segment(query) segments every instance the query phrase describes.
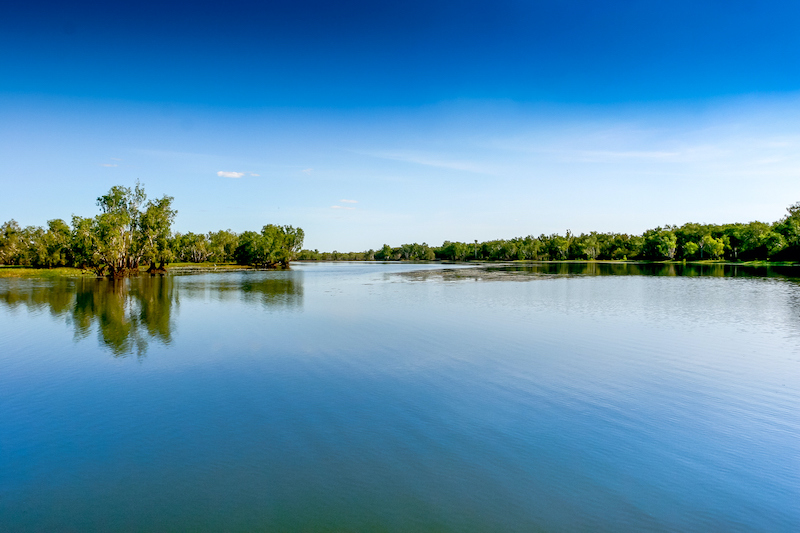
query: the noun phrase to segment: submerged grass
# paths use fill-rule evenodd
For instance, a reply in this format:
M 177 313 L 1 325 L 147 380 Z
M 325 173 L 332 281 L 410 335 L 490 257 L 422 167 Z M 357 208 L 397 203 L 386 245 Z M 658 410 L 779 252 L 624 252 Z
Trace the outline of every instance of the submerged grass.
M 40 268 L 28 266 L 4 265 L 0 265 L 0 278 L 34 278 L 47 279 L 67 277 L 98 277 L 94 270 L 69 267 L 45 268 Z M 215 263 L 188 263 L 177 263 L 171 264 L 166 267 L 168 272 L 172 270 L 179 272 L 184 271 L 209 271 L 220 270 L 249 269 L 253 268 L 244 265 Z M 140 269 L 140 273 L 145 274 L 149 265 L 143 265 Z
M 96 277 L 95 271 L 69 267 L 47 268 L 38 268 L 22 266 L 14 266 L 0 265 L 0 278 L 43 278 L 47 279 L 63 277 Z

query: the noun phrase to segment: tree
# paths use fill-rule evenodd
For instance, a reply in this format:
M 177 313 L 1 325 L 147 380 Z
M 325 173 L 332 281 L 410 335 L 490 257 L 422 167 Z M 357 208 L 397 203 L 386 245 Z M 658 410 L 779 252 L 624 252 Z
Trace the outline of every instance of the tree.
M 712 257 L 717 258 L 723 254 L 724 250 L 724 244 L 722 240 L 714 238 L 709 234 L 703 236 L 701 240 L 701 249 L 705 251 Z
M 238 263 L 256 266 L 272 268 L 279 266 L 285 267 L 293 260 L 301 249 L 304 238 L 303 229 L 290 226 L 279 226 L 270 224 L 264 226 L 260 233 L 249 231 L 242 233 L 239 237 L 239 244 L 234 255 Z
M 583 252 L 590 261 L 596 259 L 600 252 L 600 244 L 596 233 L 592 232 L 589 236 L 580 235 L 583 241 Z
M 160 261 L 162 268 L 170 258 L 168 243 L 172 223 L 177 212 L 171 208 L 172 197 L 165 196 L 158 200 L 148 202 L 143 213 L 140 209 L 146 202 L 146 193 L 138 181 L 134 189 L 121 186 L 113 186 L 107 194 L 98 198 L 97 203 L 102 211 L 92 222 L 90 240 L 81 235 L 82 242 L 91 247 L 92 263 L 98 273 L 107 274 L 113 277 L 119 277 L 138 272 L 140 262 L 147 257 L 152 263 Z
M 376 259 L 384 261 L 388 261 L 392 259 L 393 251 L 391 247 L 387 244 L 384 244 L 381 249 L 375 255 Z
M 142 251 L 142 257 L 150 261 L 149 272 L 164 271 L 166 263 L 172 260 L 173 255 L 170 246 L 171 226 L 177 213 L 172 207 L 173 197 L 164 195 L 161 199 L 148 202 L 145 210 L 139 217 L 138 231 L 139 245 Z
M 4 223 L 0 228 L 0 264 L 12 265 L 13 264 L 20 264 L 24 255 L 25 245 L 23 237 L 23 230 L 16 221 L 13 219 Z
M 94 220 L 90 218 L 86 218 L 73 215 L 72 220 L 72 230 L 70 236 L 70 246 L 73 266 L 77 266 L 83 268 L 96 266 L 96 260 L 94 251 L 96 248 L 96 236 L 94 232 Z
M 776 230 L 782 235 L 789 246 L 800 246 L 800 202 L 798 202 L 787 208 L 787 214 L 776 226 Z
M 62 219 L 48 220 L 48 230 L 38 227 L 26 228 L 25 233 L 28 243 L 28 257 L 30 264 L 37 267 L 51 268 L 68 265 L 70 261 L 70 237 L 71 233 L 68 225 Z
M 235 261 L 234 254 L 239 242 L 239 236 L 230 230 L 221 230 L 217 232 L 211 232 L 208 234 L 209 248 L 211 255 L 209 259 L 217 263 L 226 263 Z
M 659 227 L 644 232 L 644 245 L 643 252 L 645 256 L 650 259 L 673 259 L 675 255 L 677 247 L 677 237 L 671 230 Z
M 683 247 L 683 253 L 684 259 L 689 259 L 697 253 L 699 249 L 699 247 L 697 243 L 690 241 L 685 243 Z

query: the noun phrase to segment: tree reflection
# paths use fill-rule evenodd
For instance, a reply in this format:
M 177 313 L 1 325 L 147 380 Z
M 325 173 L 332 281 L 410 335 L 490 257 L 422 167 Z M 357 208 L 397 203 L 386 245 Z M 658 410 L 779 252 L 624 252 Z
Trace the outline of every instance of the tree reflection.
M 488 266 L 484 270 L 500 272 L 526 272 L 534 274 L 566 276 L 574 275 L 585 276 L 617 276 L 624 275 L 647 276 L 727 277 L 798 277 L 798 267 L 786 266 L 759 266 L 713 263 L 706 264 L 690 263 L 629 263 L 607 262 L 582 262 L 551 262 L 512 264 Z
M 133 354 L 144 356 L 150 339 L 169 345 L 172 340 L 172 308 L 177 303 L 173 279 L 169 276 L 141 276 L 127 279 L 72 279 L 66 278 L 53 281 L 25 280 L 8 280 L 0 291 L 0 302 L 11 308 L 24 306 L 31 310 L 48 310 L 52 316 L 64 317 L 73 325 L 76 340 L 87 337 L 96 325 L 100 343 L 117 356 Z
M 76 340 L 87 338 L 93 331 L 97 332 L 99 342 L 116 357 L 131 355 L 144 356 L 151 341 L 169 346 L 173 341 L 176 313 L 181 297 L 188 299 L 202 299 L 211 298 L 219 300 L 237 299 L 250 304 L 261 304 L 271 310 L 290 310 L 300 308 L 303 302 L 302 272 L 252 272 L 227 276 L 213 274 L 197 276 L 140 276 L 121 279 L 108 279 L 64 278 L 53 280 L 7 279 L 0 284 L 0 304 L 10 308 L 24 307 L 31 311 L 48 311 L 52 316 L 66 319 L 73 327 Z
M 172 316 L 173 304 L 177 305 L 173 279 L 169 276 L 141 276 L 125 279 L 80 280 L 76 285 L 75 301 L 71 315 L 72 322 L 75 328 L 76 338 L 87 337 L 91 330 L 92 325 L 96 323 L 100 342 L 116 356 L 120 356 L 135 353 L 139 356 L 145 355 L 149 340 L 155 340 L 166 345 L 172 343 Z
M 257 271 L 239 273 L 235 275 L 184 276 L 180 278 L 180 294 L 186 298 L 204 298 L 220 300 L 240 300 L 250 304 L 260 303 L 270 311 L 293 310 L 299 309 L 303 303 L 303 271 Z

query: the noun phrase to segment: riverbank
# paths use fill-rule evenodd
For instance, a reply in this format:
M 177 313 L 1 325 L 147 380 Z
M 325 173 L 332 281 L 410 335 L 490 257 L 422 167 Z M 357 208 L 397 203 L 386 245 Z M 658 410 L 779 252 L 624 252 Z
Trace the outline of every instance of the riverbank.
M 655 265 L 719 266 L 762 267 L 791 267 L 800 266 L 800 263 L 760 261 L 736 262 L 720 260 L 686 261 L 650 261 L 622 260 L 602 260 L 534 261 L 530 260 L 500 261 L 475 260 L 463 262 L 445 261 L 398 261 L 398 263 L 414 263 L 471 264 L 479 268 L 490 266 L 500 267 L 511 265 L 519 266 L 530 265 Z M 26 266 L 0 265 L 0 278 L 42 278 L 47 279 L 65 277 L 98 277 L 94 270 L 69 267 L 47 268 L 38 268 Z M 175 274 L 205 272 L 224 272 L 246 270 L 257 270 L 252 266 L 229 263 L 197 263 L 183 262 L 170 264 L 166 266 L 167 273 Z M 148 265 L 143 265 L 140 270 L 141 274 L 146 274 Z M 306 261 L 297 261 L 297 263 L 314 263 L 318 261 Z M 350 262 L 348 261 L 330 261 L 334 262 Z
M 37 268 L 28 266 L 0 265 L 0 278 L 41 278 L 45 279 L 67 277 L 98 277 L 94 270 L 69 267 L 45 268 Z M 234 264 L 196 263 L 174 263 L 166 267 L 167 273 L 182 273 L 214 271 L 253 270 L 250 266 Z M 140 275 L 147 274 L 148 265 L 143 265 L 140 269 Z

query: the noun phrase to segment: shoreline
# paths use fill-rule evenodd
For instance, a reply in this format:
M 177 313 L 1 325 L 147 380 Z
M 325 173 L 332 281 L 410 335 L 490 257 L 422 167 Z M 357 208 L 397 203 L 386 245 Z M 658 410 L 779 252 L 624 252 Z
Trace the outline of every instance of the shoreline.
M 481 260 L 458 262 L 450 261 L 328 261 L 300 260 L 292 263 L 347 263 L 385 263 L 461 265 L 474 265 L 475 269 L 482 270 L 486 267 L 493 267 L 535 265 L 556 265 L 560 264 L 583 265 L 601 264 L 606 265 L 675 265 L 698 266 L 736 266 L 754 268 L 790 267 L 800 267 L 800 263 L 760 261 L 736 262 L 721 260 L 683 261 L 591 260 L 538 261 L 534 260 L 492 261 Z M 0 265 L 0 278 L 40 278 L 44 279 L 63 278 L 84 278 L 88 277 L 101 278 L 92 270 L 72 267 L 40 268 L 28 266 Z M 183 274 L 213 272 L 230 272 L 248 270 L 265 270 L 246 265 L 201 263 L 178 263 L 166 266 L 167 274 Z M 139 275 L 150 275 L 143 268 Z

